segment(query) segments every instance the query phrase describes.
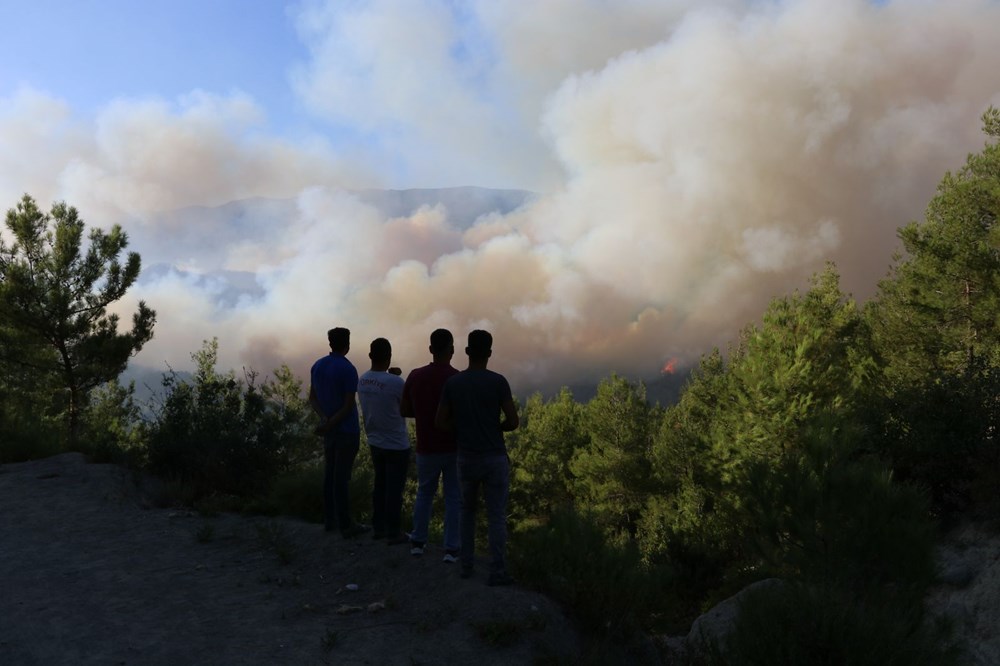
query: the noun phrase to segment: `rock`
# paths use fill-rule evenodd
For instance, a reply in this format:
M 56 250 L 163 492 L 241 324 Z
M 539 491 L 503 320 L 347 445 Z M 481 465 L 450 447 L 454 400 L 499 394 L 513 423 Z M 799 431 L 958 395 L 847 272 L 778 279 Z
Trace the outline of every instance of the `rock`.
M 938 571 L 938 582 L 929 592 L 925 602 L 929 616 L 950 619 L 956 638 L 965 650 L 964 663 L 970 666 L 993 666 L 1000 663 L 1000 535 L 981 525 L 967 524 L 947 535 L 937 551 Z
M 676 638 L 665 638 L 661 643 L 668 655 L 674 658 L 695 657 L 705 652 L 707 647 L 713 644 L 721 647 L 725 639 L 732 631 L 738 615 L 740 603 L 746 595 L 762 589 L 767 589 L 782 585 L 782 580 L 775 578 L 770 578 L 753 583 L 739 592 L 723 601 L 694 621 L 687 636 L 681 642 Z

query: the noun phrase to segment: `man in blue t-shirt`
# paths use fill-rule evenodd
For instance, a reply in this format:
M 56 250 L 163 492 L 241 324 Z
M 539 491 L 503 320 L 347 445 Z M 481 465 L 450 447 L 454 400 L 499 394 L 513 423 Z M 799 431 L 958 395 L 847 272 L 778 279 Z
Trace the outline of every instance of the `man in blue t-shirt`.
M 350 513 L 349 486 L 354 462 L 360 446 L 360 430 L 356 396 L 358 385 L 358 376 L 355 366 L 345 357 L 350 348 L 350 330 L 338 327 L 327 331 L 331 353 L 315 362 L 312 367 L 309 403 L 322 420 L 314 432 L 324 438 L 324 484 L 323 489 L 325 528 L 329 532 L 339 529 L 344 538 L 352 538 L 367 531 L 369 527 L 353 522 Z
M 469 368 L 448 379 L 444 386 L 435 422 L 437 427 L 455 431 L 458 454 L 458 475 L 462 495 L 460 541 L 461 578 L 470 578 L 473 572 L 476 505 L 481 486 L 487 510 L 489 546 L 492 560 L 488 585 L 507 585 L 513 582 L 506 570 L 505 559 L 506 537 L 506 510 L 509 488 L 509 460 L 502 433 L 518 428 L 519 420 L 509 384 L 503 376 L 486 368 L 492 352 L 492 335 L 483 329 L 469 332 L 466 352 L 469 358 Z

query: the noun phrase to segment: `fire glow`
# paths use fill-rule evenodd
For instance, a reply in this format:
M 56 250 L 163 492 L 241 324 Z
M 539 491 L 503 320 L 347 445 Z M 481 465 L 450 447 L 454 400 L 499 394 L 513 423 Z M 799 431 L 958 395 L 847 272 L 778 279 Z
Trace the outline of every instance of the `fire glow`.
M 676 370 L 676 366 L 678 362 L 678 358 L 671 358 L 666 361 L 661 370 L 661 374 L 667 375 L 674 374 Z

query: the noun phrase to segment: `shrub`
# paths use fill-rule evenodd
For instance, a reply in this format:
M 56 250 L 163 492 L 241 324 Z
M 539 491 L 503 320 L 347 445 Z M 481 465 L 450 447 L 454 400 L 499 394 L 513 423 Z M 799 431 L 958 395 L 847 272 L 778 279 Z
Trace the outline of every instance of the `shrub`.
M 816 666 L 850 664 L 854 666 L 943 666 L 958 663 L 958 652 L 948 641 L 946 627 L 925 624 L 919 605 L 905 605 L 878 594 L 857 595 L 836 586 L 786 584 L 748 592 L 743 600 L 732 632 L 706 661 L 712 664 L 739 664 L 749 666 L 774 666 L 808 664 Z
M 830 430 L 809 432 L 804 448 L 774 464 L 759 463 L 750 467 L 747 482 L 741 493 L 752 540 L 766 568 L 776 575 L 867 591 L 891 587 L 900 599 L 917 604 L 933 575 L 932 549 L 936 532 L 926 499 L 914 488 L 895 482 L 890 472 L 876 460 L 856 457 L 838 432 Z
M 196 497 L 218 493 L 247 497 L 257 497 L 267 492 L 278 474 L 288 467 L 290 447 L 299 447 L 305 426 L 288 427 L 301 421 L 289 418 L 269 400 L 256 382 L 256 372 L 245 371 L 243 380 L 238 381 L 233 373 L 216 373 L 217 341 L 213 340 L 192 356 L 198 366 L 192 382 L 181 381 L 173 371 L 163 377 L 166 395 L 149 433 L 149 466 L 154 473 L 190 486 Z
M 141 410 L 134 400 L 135 388 L 134 381 L 124 387 L 115 380 L 95 389 L 90 395 L 87 408 L 83 413 L 81 421 L 81 436 L 78 443 L 81 451 L 89 455 L 93 462 L 115 463 L 128 465 L 137 468 L 145 463 L 148 428 L 142 418 Z
M 585 632 L 616 639 L 628 637 L 662 600 L 659 596 L 664 576 L 642 565 L 638 551 L 632 544 L 620 545 L 608 542 L 603 533 L 588 516 L 583 516 L 570 509 L 561 509 L 554 513 L 546 526 L 531 528 L 515 535 L 511 550 L 511 565 L 519 578 L 562 603 Z
M 323 462 L 314 462 L 277 476 L 268 494 L 256 502 L 251 504 L 249 508 L 254 511 L 271 515 L 284 515 L 296 517 L 314 523 L 323 523 L 323 499 L 322 495 L 323 473 Z

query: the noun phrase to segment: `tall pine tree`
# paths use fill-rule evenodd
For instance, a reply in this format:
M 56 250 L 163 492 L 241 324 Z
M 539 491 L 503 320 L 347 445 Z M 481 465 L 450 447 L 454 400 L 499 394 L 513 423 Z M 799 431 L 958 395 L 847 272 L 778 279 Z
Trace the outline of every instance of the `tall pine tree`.
M 0 313 L 5 321 L 3 352 L 7 364 L 15 364 L 42 377 L 55 377 L 65 392 L 66 419 L 70 446 L 75 448 L 80 426 L 80 414 L 89 390 L 120 375 L 130 358 L 152 337 L 156 313 L 140 301 L 129 333 L 118 333 L 118 315 L 106 312 L 109 305 L 121 299 L 140 275 L 140 256 L 130 251 L 123 265 L 119 258 L 127 243 L 127 236 L 117 224 L 107 232 L 94 228 L 89 232 L 89 245 L 84 248 L 84 223 L 75 208 L 57 202 L 46 215 L 27 194 L 6 214 L 6 225 L 14 239 L 9 245 L 0 238 Z

